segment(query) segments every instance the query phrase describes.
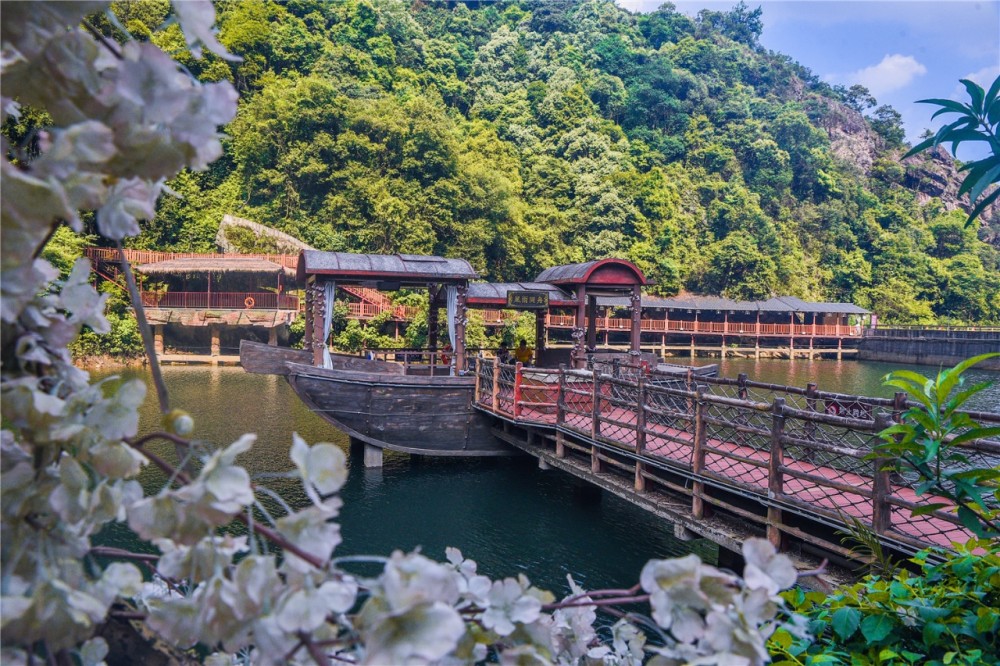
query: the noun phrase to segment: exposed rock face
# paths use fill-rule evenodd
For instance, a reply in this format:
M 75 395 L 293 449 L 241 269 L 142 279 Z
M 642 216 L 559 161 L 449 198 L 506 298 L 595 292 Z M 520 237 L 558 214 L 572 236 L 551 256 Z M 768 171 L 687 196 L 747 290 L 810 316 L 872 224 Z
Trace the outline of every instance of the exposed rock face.
M 818 126 L 825 130 L 830 140 L 831 152 L 838 158 L 855 167 L 860 175 L 870 176 L 873 165 L 880 156 L 898 160 L 902 153 L 885 154 L 884 140 L 873 131 L 862 114 L 845 104 L 821 96 L 809 96 L 814 111 L 811 115 Z M 950 154 L 943 147 L 939 146 L 902 161 L 905 172 L 901 185 L 916 192 L 919 203 L 926 203 L 934 198 L 939 199 L 945 210 L 961 209 L 967 213 L 972 209 L 967 195 L 959 197 L 957 193 L 964 177 Z M 979 237 L 1000 248 L 1000 201 L 985 209 L 980 218 L 982 229 Z
M 855 165 L 861 174 L 868 175 L 874 162 L 882 151 L 884 143 L 881 137 L 872 130 L 861 113 L 843 104 L 828 98 L 816 96 L 813 101 L 822 114 L 817 121 L 819 126 L 827 132 L 833 155 L 849 164 Z
M 954 159 L 943 147 L 937 146 L 902 161 L 906 169 L 903 185 L 917 192 L 918 200 L 922 203 L 938 197 L 947 211 L 959 208 L 967 212 L 972 210 L 967 194 L 959 198 L 957 193 L 965 174 L 960 173 Z M 980 215 L 980 223 L 983 229 L 979 237 L 995 246 L 1000 247 L 1000 203 L 995 202 Z

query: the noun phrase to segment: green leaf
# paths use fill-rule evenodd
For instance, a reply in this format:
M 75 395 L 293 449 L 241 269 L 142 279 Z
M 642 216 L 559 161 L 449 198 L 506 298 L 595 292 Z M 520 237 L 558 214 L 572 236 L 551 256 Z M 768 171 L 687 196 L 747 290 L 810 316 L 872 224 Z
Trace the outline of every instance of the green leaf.
M 988 186 L 997 182 L 1000 175 L 1000 160 L 998 160 L 996 165 L 988 172 L 977 181 L 970 191 L 970 200 L 975 201 Z
M 992 167 L 998 162 L 991 158 L 968 163 L 963 166 L 959 171 L 966 172 L 965 177 L 958 191 L 959 196 L 963 195 L 970 190 L 983 175 L 989 172 Z
M 933 98 L 920 100 L 916 103 L 923 103 L 939 105 L 950 111 L 965 114 L 970 113 L 971 109 L 970 107 L 954 100 Z M 942 110 L 937 112 L 940 113 L 945 112 Z
M 998 188 L 977 203 L 966 221 L 966 227 L 970 226 L 973 221 L 994 201 L 1000 196 L 1000 188 Z
M 997 100 L 998 95 L 1000 95 L 1000 75 L 994 81 L 986 94 L 984 102 L 984 110 L 988 110 Z
M 982 114 L 985 95 L 983 88 L 973 81 L 966 79 L 960 79 L 960 81 L 965 87 L 971 99 L 973 111 L 977 114 Z
M 861 631 L 867 641 L 872 642 L 879 642 L 889 635 L 895 622 L 886 615 L 872 615 L 865 618 L 861 623 Z
M 985 537 L 988 531 L 981 521 L 979 516 L 973 511 L 964 506 L 958 508 L 958 517 L 963 526 L 979 537 Z
M 911 516 L 918 516 L 930 514 L 937 510 L 950 508 L 950 505 L 942 503 L 935 503 L 918 506 L 912 509 L 911 512 Z
M 832 618 L 832 625 L 835 632 L 840 638 L 845 640 L 855 633 L 861 621 L 861 613 L 858 609 L 851 607 L 842 607 L 833 613 Z

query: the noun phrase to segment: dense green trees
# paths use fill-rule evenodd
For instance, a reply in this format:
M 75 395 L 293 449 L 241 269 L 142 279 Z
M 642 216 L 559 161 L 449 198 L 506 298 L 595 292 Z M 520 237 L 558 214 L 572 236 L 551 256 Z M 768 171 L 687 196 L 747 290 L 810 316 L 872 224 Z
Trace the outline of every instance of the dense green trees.
M 789 58 L 759 48 L 761 13 L 742 4 L 728 12 L 704 11 L 691 19 L 667 4 L 651 14 L 632 16 L 607 0 L 554 3 L 527 0 L 484 3 L 401 3 L 391 0 L 262 2 L 252 0 L 218 2 L 221 41 L 243 61 L 192 60 L 192 71 L 207 80 L 231 78 L 243 94 L 224 157 L 206 173 L 184 174 L 171 184 L 185 198 L 163 200 L 159 217 L 137 243 L 164 248 L 209 249 L 222 213 L 231 212 L 280 228 L 324 249 L 381 252 L 429 252 L 466 257 L 490 279 L 527 279 L 547 265 L 615 255 L 635 260 L 666 295 L 684 289 L 756 298 L 781 293 L 858 302 L 876 309 L 891 321 L 1000 321 L 999 253 L 934 202 L 922 204 L 908 188 L 899 156 L 903 138 L 897 112 L 879 104 L 864 88 L 832 89 Z M 155 10 L 126 1 L 115 6 L 131 32 L 142 35 L 144 22 L 162 20 Z M 840 127 L 869 127 L 848 137 L 874 157 L 870 168 L 845 160 Z

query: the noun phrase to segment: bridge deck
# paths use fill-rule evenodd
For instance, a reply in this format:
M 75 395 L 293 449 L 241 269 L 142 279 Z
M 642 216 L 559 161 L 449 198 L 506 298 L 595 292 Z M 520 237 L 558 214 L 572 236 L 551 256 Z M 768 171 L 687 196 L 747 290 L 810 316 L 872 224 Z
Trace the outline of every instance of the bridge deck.
M 872 529 L 887 546 L 904 552 L 966 540 L 970 535 L 951 511 L 941 510 L 913 517 L 909 510 L 940 499 L 917 496 L 912 487 L 915 480 L 891 471 L 869 456 L 881 430 L 906 407 L 900 396 L 892 400 L 823 393 L 812 387 L 804 390 L 729 379 L 642 375 L 619 377 L 587 371 L 525 369 L 486 363 L 478 369 L 477 407 L 520 426 L 555 434 L 556 455 L 567 455 L 566 441 L 591 455 L 594 470 L 634 475 L 637 494 L 644 491 L 647 481 L 690 496 L 692 516 L 701 518 L 715 508 L 754 522 L 778 545 L 790 538 L 810 541 L 828 551 L 847 555 L 834 531 L 852 517 Z M 975 466 L 995 466 L 1000 459 L 999 442 L 976 442 L 966 453 Z M 661 477 L 649 472 L 655 468 L 673 472 Z

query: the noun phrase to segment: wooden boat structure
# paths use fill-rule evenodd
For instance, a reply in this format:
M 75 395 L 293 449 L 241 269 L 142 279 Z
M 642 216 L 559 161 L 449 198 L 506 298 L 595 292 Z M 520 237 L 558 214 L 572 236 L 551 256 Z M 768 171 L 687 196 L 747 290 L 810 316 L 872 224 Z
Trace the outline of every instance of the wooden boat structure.
M 591 368 L 616 373 L 653 372 L 664 381 L 690 374 L 687 366 L 662 365 L 655 355 L 639 353 L 640 289 L 648 281 L 638 268 L 625 260 L 609 259 L 547 269 L 532 283 L 469 283 L 478 275 L 465 260 L 413 255 L 370 255 L 303 250 L 299 258 L 297 279 L 306 286 L 306 350 L 294 350 L 243 340 L 240 349 L 241 362 L 246 372 L 283 375 L 301 400 L 314 412 L 365 446 L 366 466 L 380 466 L 382 449 L 437 456 L 509 456 L 517 451 L 493 435 L 491 417 L 475 407 L 475 365 L 483 360 L 468 357 L 465 342 L 466 315 L 468 307 L 506 307 L 535 310 L 537 367 Z M 427 351 L 394 353 L 392 360 L 378 360 L 329 352 L 330 319 L 328 307 L 339 285 L 384 289 L 423 287 L 430 292 Z M 624 295 L 632 299 L 631 349 L 626 353 L 603 353 L 596 348 L 596 298 Z M 576 318 L 573 348 L 545 349 L 544 320 L 549 310 L 572 311 Z M 448 351 L 439 349 L 439 311 L 442 307 L 447 310 Z M 690 371 L 707 376 L 717 374 L 716 364 Z M 418 356 L 424 363 L 411 363 L 411 356 Z

